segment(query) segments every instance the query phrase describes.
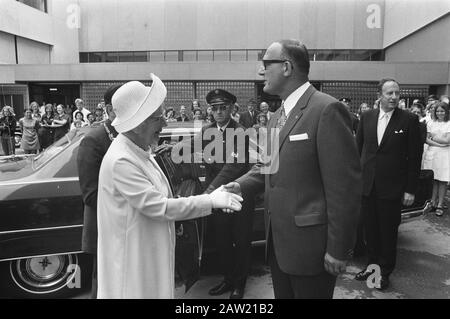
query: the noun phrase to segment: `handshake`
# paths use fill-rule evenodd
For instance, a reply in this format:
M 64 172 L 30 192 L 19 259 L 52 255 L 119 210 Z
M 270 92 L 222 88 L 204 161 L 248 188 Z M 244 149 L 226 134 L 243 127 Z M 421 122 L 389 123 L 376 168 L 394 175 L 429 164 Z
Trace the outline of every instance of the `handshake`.
M 222 209 L 226 213 L 232 213 L 236 211 L 240 211 L 242 207 L 241 203 L 243 200 L 240 188 L 240 185 L 236 182 L 232 182 L 225 185 L 223 185 L 213 191 L 209 195 L 212 201 L 214 209 Z

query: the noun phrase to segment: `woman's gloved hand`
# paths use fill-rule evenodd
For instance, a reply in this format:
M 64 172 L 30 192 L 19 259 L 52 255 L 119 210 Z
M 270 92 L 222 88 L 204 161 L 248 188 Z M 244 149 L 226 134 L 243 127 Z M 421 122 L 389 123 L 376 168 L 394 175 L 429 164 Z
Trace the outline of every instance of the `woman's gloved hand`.
M 224 209 L 234 211 L 241 211 L 242 205 L 243 198 L 240 196 L 232 193 L 226 192 L 223 186 L 221 186 L 213 191 L 209 195 L 212 201 L 214 209 Z

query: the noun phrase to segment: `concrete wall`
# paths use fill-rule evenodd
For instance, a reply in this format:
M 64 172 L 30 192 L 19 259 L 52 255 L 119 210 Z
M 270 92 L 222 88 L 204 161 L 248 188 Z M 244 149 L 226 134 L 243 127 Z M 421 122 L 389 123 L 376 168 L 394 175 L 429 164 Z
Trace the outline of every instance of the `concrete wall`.
M 16 62 L 15 55 L 15 51 L 14 36 L 10 34 L 2 32 L 0 32 L 0 64 L 15 64 Z
M 50 64 L 50 56 L 51 46 L 35 41 L 19 37 L 17 37 L 17 41 L 18 63 L 21 64 Z
M 398 42 L 386 49 L 385 55 L 386 61 L 390 62 L 407 61 L 450 61 L 450 44 L 449 40 L 450 24 L 450 14 L 449 14 L 413 34 Z
M 384 33 L 383 46 L 384 48 L 389 46 L 437 19 L 449 13 L 450 11 L 450 0 L 385 0 L 385 14 Z
M 261 64 L 254 62 L 218 62 L 213 64 L 209 63 L 102 63 L 59 65 L 18 65 L 14 67 L 14 73 L 10 74 L 13 78 L 5 79 L 6 81 L 31 82 L 72 81 L 76 82 L 91 81 L 114 81 L 137 80 L 148 80 L 150 71 L 156 74 L 163 80 L 188 80 L 192 81 L 211 80 L 262 81 L 261 77 L 256 74 Z M 347 62 L 343 61 L 335 62 L 318 61 L 311 63 L 311 69 L 310 80 L 315 81 L 378 81 L 384 77 L 394 77 L 402 84 L 445 85 L 449 83 L 449 76 L 450 62 L 398 63 L 370 62 Z M 11 67 L 0 65 L 0 75 L 4 70 L 10 70 Z
M 272 42 L 281 38 L 300 38 L 309 48 L 322 49 L 382 49 L 383 27 L 370 29 L 367 25 L 367 18 L 371 15 L 367 11 L 368 6 L 374 4 L 384 13 L 384 0 L 347 0 L 343 1 L 323 0 L 193 0 L 95 0 L 79 0 L 81 10 L 80 51 L 88 52 L 99 51 L 119 51 L 201 49 L 264 49 Z
M 75 3 L 78 1 L 56 0 L 57 1 L 48 0 L 49 13 L 43 12 L 23 4 L 14 0 L 0 0 L 0 31 L 11 35 L 15 35 L 24 39 L 31 40 L 51 47 L 50 57 L 44 63 L 78 63 L 79 59 L 78 51 L 78 29 L 69 27 L 67 20 L 69 15 L 66 11 L 69 3 Z M 27 52 L 19 52 L 19 55 L 27 55 Z M 32 60 L 30 63 L 41 63 Z M 51 14 L 55 11 L 55 15 Z M 22 63 L 20 59 L 18 63 Z

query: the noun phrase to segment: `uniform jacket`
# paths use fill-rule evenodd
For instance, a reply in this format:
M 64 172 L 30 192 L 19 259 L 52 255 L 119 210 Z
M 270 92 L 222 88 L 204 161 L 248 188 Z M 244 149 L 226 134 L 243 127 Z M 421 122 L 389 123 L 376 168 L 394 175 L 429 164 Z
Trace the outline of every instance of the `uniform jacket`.
M 333 257 L 343 260 L 347 260 L 354 244 L 361 197 L 361 169 L 356 144 L 352 131 L 349 113 L 344 106 L 332 97 L 318 91 L 311 85 L 302 96 L 292 110 L 279 136 L 279 155 L 272 155 L 272 164 L 279 160 L 278 169 L 265 174 L 261 174 L 262 163 L 258 163 L 245 175 L 237 180 L 244 192 L 256 192 L 265 190 L 265 205 L 266 239 L 271 229 L 276 258 L 282 271 L 294 275 L 315 275 L 324 271 L 324 257 L 327 251 Z M 276 126 L 280 113 L 279 108 L 268 123 L 268 139 L 274 139 L 271 129 Z
M 208 193 L 220 186 L 236 179 L 248 171 L 249 167 L 249 158 L 248 154 L 249 144 L 249 139 L 245 138 L 245 144 L 238 146 L 237 137 L 227 143 L 227 131 L 220 133 L 216 123 L 211 123 L 202 127 L 201 134 L 197 134 L 194 138 L 186 142 L 182 142 L 175 147 L 174 151 L 181 155 L 180 149 L 186 143 L 190 143 L 191 150 L 195 150 L 195 145 L 201 145 L 201 150 L 203 153 L 203 159 L 206 169 L 206 177 L 205 184 L 208 185 L 207 191 Z M 232 133 L 237 129 L 246 130 L 243 126 L 231 119 L 226 129 L 230 129 Z M 216 160 L 216 154 L 219 158 L 219 146 L 216 150 L 214 145 L 220 146 L 222 155 L 219 161 Z M 216 136 L 218 139 L 218 144 L 214 144 Z M 218 134 L 213 136 L 211 133 Z
M 376 188 L 377 197 L 387 199 L 398 199 L 402 198 L 404 192 L 415 194 L 417 189 L 418 183 L 423 145 L 421 139 L 418 118 L 417 116 L 406 111 L 396 108 L 393 113 L 384 134 L 380 145 L 378 147 L 377 134 L 377 127 L 378 123 L 379 109 L 371 110 L 362 114 L 357 134 L 357 142 L 359 151 L 361 155 L 361 161 L 363 172 L 363 195 L 367 197 L 375 186 Z

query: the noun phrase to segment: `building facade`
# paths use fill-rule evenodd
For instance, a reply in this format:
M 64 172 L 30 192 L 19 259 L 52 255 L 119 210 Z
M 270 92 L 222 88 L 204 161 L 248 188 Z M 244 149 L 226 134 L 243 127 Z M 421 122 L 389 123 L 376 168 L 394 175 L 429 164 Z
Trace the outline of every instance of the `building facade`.
M 338 98 L 343 96 L 351 97 L 354 110 L 363 102 L 372 103 L 376 98 L 376 83 L 383 77 L 395 77 L 402 85 L 402 94 L 409 105 L 414 98 L 424 99 L 428 94 L 449 94 L 450 72 L 450 47 L 448 31 L 450 27 L 450 0 L 412 1 L 390 0 L 232 0 L 228 1 L 210 0 L 0 0 L 0 105 L 11 104 L 19 115 L 32 100 L 42 103 L 73 104 L 76 97 L 82 97 L 91 110 L 100 102 L 106 88 L 111 84 L 134 80 L 140 80 L 148 84 L 149 72 L 155 73 L 164 81 L 168 89 L 166 105 L 177 108 L 183 104 L 189 106 L 193 99 L 198 99 L 202 105 L 206 104 L 204 97 L 209 90 L 218 87 L 228 89 L 238 97 L 238 103 L 244 105 L 249 98 L 269 101 L 273 109 L 279 105 L 279 100 L 262 92 L 262 78 L 257 74 L 265 48 L 274 41 L 285 38 L 296 38 L 302 40 L 310 50 L 311 66 L 310 79 L 317 88 Z

